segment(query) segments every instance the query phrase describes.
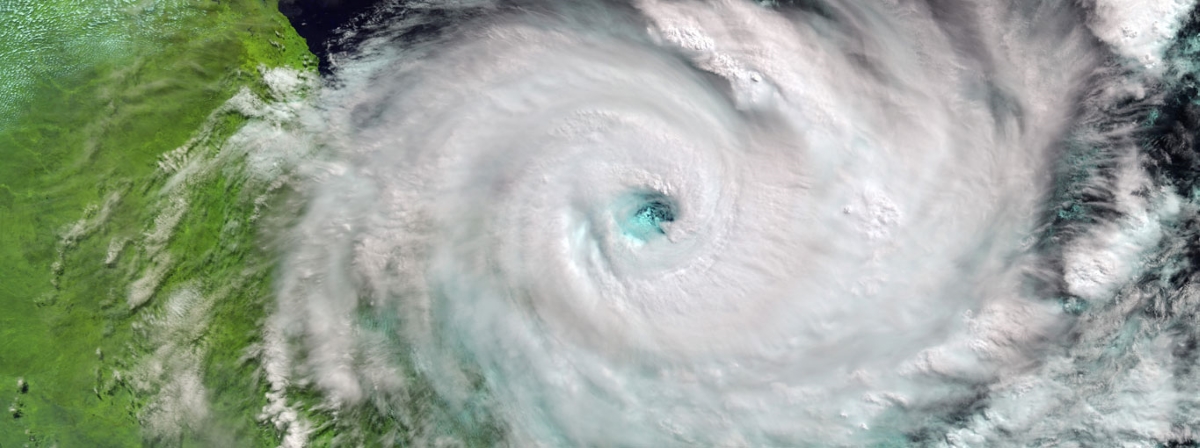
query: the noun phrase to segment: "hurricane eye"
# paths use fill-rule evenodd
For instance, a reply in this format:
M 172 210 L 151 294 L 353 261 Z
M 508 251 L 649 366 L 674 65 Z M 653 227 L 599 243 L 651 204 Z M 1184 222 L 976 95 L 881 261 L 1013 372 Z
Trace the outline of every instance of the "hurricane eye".
M 654 200 L 642 206 L 635 215 L 638 225 L 655 229 L 661 233 L 664 233 L 661 227 L 662 223 L 675 221 L 675 214 L 673 208 L 670 204 L 660 200 Z
M 630 211 L 621 227 L 626 236 L 642 242 L 646 242 L 658 235 L 666 235 L 665 223 L 675 222 L 677 214 L 676 207 L 670 198 L 658 192 L 634 195 L 635 197 L 631 202 L 633 206 L 626 209 Z

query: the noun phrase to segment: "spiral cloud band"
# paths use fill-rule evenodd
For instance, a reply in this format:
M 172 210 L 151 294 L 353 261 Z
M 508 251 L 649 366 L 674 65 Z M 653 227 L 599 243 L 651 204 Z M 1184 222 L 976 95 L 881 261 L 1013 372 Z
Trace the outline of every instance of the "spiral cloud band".
M 1038 374 L 1048 355 L 1066 348 L 1078 320 L 1055 295 L 1064 263 L 1075 290 L 1106 287 L 1088 274 L 1093 259 L 1047 254 L 1040 244 L 1065 142 L 1091 112 L 1077 106 L 1102 77 L 1107 50 L 1076 6 L 1061 2 L 830 1 L 763 4 L 739 0 L 632 2 L 449 2 L 384 6 L 384 19 L 363 26 L 352 51 L 336 56 L 334 73 L 304 126 L 330 156 L 307 167 L 304 213 L 287 242 L 271 333 L 289 347 L 270 356 L 298 381 L 309 380 L 335 407 L 383 409 L 428 443 L 484 431 L 512 446 L 852 446 L 901 440 L 935 429 L 944 443 L 1005 433 L 963 420 L 984 406 L 984 397 Z

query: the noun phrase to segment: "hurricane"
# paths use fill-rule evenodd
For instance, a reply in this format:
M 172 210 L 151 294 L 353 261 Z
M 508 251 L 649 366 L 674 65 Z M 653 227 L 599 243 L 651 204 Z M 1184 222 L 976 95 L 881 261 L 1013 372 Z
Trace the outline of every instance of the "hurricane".
M 418 381 L 430 403 L 404 419 L 429 444 L 451 427 L 518 446 L 806 446 L 1035 444 L 1083 430 L 1094 443 L 1113 437 L 1177 438 L 1196 416 L 1176 408 L 1195 387 L 1169 372 L 1172 332 L 1145 337 L 1141 366 L 1122 373 L 1074 370 L 1116 332 L 1125 299 L 1115 286 L 1140 268 L 1135 256 L 1169 234 L 1161 223 L 1179 212 L 1178 194 L 1154 182 L 1117 117 L 1120 103 L 1148 95 L 1128 65 L 1156 72 L 1149 59 L 1119 62 L 1118 49 L 1097 36 L 1112 6 L 1048 2 L 689 2 L 648 0 L 631 2 L 442 2 L 385 4 L 339 42 L 326 88 L 307 121 L 327 156 L 305 168 L 309 180 L 303 213 L 287 238 L 271 332 L 292 351 L 276 360 L 310 381 L 336 406 L 404 410 Z M 1079 190 L 1108 198 L 1103 215 L 1086 222 L 1067 219 L 1060 203 Z M 1079 410 L 1090 387 L 1111 388 L 1107 412 Z M 1095 162 L 1072 165 L 1090 145 Z
M 299 0 L 0 2 L 0 180 L 0 381 L 13 397 L 0 424 L 1 446 L 556 447 L 1187 447 L 1200 439 L 1200 39 L 1200 8 L 1191 0 Z

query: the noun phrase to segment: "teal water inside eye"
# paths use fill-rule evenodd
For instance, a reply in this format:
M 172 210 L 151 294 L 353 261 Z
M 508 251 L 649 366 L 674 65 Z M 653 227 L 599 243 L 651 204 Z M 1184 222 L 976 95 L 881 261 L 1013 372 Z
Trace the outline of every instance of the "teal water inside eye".
M 624 235 L 640 242 L 645 242 L 667 233 L 663 227 L 665 223 L 673 222 L 676 218 L 676 209 L 671 200 L 667 197 L 658 193 L 638 194 L 631 202 L 633 206 L 623 209 L 631 211 L 620 225 Z
M 674 212 L 669 204 L 657 201 L 655 201 L 640 208 L 635 215 L 634 219 L 637 221 L 637 225 L 658 230 L 660 233 L 664 233 L 661 228 L 661 223 L 674 221 Z

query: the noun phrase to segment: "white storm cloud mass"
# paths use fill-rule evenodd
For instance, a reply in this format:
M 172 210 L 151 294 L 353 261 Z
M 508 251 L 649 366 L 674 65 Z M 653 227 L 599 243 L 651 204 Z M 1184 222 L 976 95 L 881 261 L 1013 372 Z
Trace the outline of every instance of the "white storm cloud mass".
M 1157 185 L 1141 167 L 1137 146 L 1113 143 L 1125 132 L 1104 112 L 1141 79 L 1113 64 L 1108 38 L 1093 29 L 1120 29 L 1114 2 L 1082 6 L 1053 1 L 973 2 L 850 1 L 771 3 L 642 0 L 619 2 L 436 2 L 382 5 L 364 27 L 345 34 L 353 49 L 335 56 L 334 70 L 295 132 L 324 149 L 324 159 L 305 165 L 304 213 L 280 244 L 287 255 L 278 275 L 278 305 L 270 324 L 274 404 L 289 382 L 314 385 L 333 409 L 368 407 L 392 416 L 409 436 L 433 445 L 483 431 L 510 446 L 859 446 L 867 444 L 985 446 L 1163 442 L 1188 438 L 1196 422 L 1193 394 L 1170 333 L 1128 316 L 1145 302 L 1129 283 L 1150 265 L 1183 206 L 1178 192 Z M 1070 141 L 1095 142 L 1116 168 L 1077 182 L 1113 192 L 1117 217 L 1058 230 L 1050 210 Z M 1195 291 L 1181 291 L 1172 306 L 1194 310 Z M 1178 11 L 1160 26 L 1178 29 Z M 1108 347 L 1122 337 L 1126 347 L 1114 355 Z

